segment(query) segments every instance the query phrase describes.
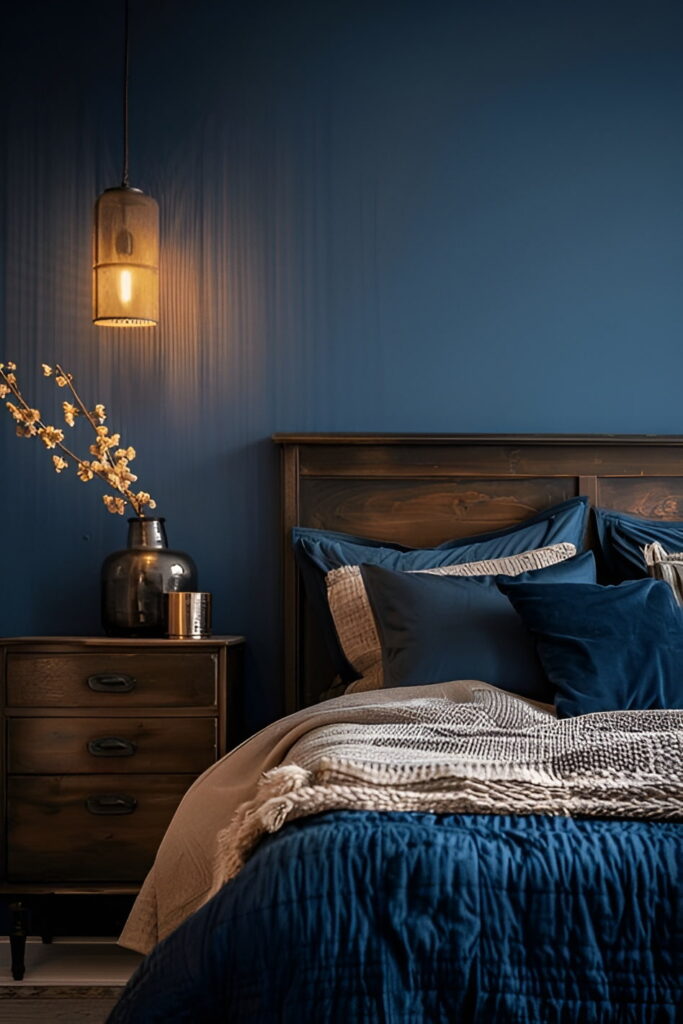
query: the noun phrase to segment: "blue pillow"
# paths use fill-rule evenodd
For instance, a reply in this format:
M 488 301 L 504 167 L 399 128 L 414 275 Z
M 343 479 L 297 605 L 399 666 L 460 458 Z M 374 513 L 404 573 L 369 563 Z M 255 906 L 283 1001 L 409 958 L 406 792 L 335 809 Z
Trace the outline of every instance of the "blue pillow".
M 683 551 L 683 522 L 676 522 L 645 519 L 619 512 L 598 508 L 594 509 L 600 559 L 604 567 L 609 582 L 616 583 L 632 579 L 646 578 L 649 574 L 641 551 L 646 544 L 658 542 L 670 553 Z
M 589 499 L 577 496 L 531 517 L 518 526 L 449 541 L 435 548 L 416 549 L 389 542 L 380 542 L 343 533 L 296 526 L 291 532 L 295 558 L 300 570 L 307 596 L 331 657 L 335 672 L 347 683 L 358 678 L 358 674 L 346 659 L 339 644 L 327 600 L 325 577 L 328 572 L 345 565 L 376 564 L 399 571 L 416 570 L 502 557 L 563 542 L 573 543 L 579 551 L 583 546 Z
M 537 641 L 537 651 L 548 679 L 556 691 L 555 702 L 559 717 L 571 717 L 596 711 L 683 707 L 683 615 L 668 584 L 662 581 L 644 580 L 625 582 L 615 587 L 583 584 L 547 586 L 541 583 L 515 582 L 510 578 L 500 585 Z
M 459 679 L 478 679 L 524 696 L 551 703 L 554 695 L 546 680 L 535 652 L 533 640 L 507 598 L 500 591 L 496 583 L 513 577 L 493 576 L 459 577 L 397 572 L 373 565 L 361 565 L 361 571 L 382 646 L 385 687 L 410 686 Z M 544 580 L 548 589 L 560 582 L 586 582 L 595 580 L 595 563 L 591 551 L 552 566 L 523 573 L 514 579 Z

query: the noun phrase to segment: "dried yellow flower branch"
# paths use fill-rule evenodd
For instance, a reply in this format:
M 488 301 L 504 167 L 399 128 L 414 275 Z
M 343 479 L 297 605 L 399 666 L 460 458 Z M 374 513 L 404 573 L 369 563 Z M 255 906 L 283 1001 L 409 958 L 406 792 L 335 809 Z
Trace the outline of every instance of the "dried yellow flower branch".
M 138 479 L 129 469 L 129 463 L 135 459 L 137 453 L 133 447 L 120 447 L 120 433 L 109 434 L 109 427 L 103 425 L 106 415 L 105 405 L 99 403 L 89 412 L 76 390 L 72 376 L 57 364 L 54 369 L 46 363 L 41 364 L 44 377 L 53 377 L 58 387 L 68 387 L 74 402 L 62 402 L 64 421 L 69 427 L 73 427 L 77 417 L 86 419 L 95 433 L 95 442 L 89 446 L 89 452 L 95 459 L 80 458 L 64 444 L 64 430 L 43 422 L 39 410 L 31 407 L 22 396 L 16 377 L 16 363 L 0 363 L 0 400 L 11 394 L 15 401 L 6 401 L 5 404 L 16 424 L 16 435 L 23 437 L 37 436 L 47 449 L 59 449 L 64 455 L 52 455 L 54 470 L 59 474 L 73 462 L 78 478 L 85 482 L 98 477 L 118 494 L 114 496 L 105 493 L 102 500 L 110 513 L 123 515 L 129 503 L 136 515 L 143 516 L 145 508 L 156 509 L 156 503 L 146 491 L 133 492 L 129 485 Z
M 75 424 L 75 419 L 79 414 L 78 408 L 72 404 L 65 401 L 62 403 L 64 419 L 68 426 L 73 427 Z

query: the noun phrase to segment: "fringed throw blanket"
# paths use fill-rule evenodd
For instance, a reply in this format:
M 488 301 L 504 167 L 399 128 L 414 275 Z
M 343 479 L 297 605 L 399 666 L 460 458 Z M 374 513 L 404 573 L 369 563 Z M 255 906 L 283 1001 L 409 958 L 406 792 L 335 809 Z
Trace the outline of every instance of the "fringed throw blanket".
M 257 840 L 294 819 L 331 810 L 414 811 L 447 813 L 528 814 L 660 819 L 683 817 L 683 711 L 609 712 L 559 720 L 500 690 L 473 687 L 471 703 L 459 703 L 440 697 L 377 704 L 362 722 L 339 722 L 310 731 L 296 743 L 283 764 L 265 773 L 254 798 L 239 807 L 229 827 L 219 834 L 215 877 L 222 883 L 237 874 Z
M 681 814 L 683 712 L 633 712 L 594 715 L 558 722 L 551 712 L 478 681 L 455 681 L 427 686 L 349 694 L 306 708 L 265 728 L 207 770 L 188 791 L 173 818 L 119 940 L 122 945 L 147 953 L 209 899 L 239 867 L 261 835 L 296 817 L 310 815 L 326 807 L 371 807 L 473 809 L 482 813 L 529 812 L 532 808 L 556 815 L 587 813 L 631 815 L 648 819 Z
M 683 712 L 637 711 L 558 721 L 548 712 L 474 681 L 347 696 L 307 709 L 264 730 L 207 772 L 184 798 L 122 936 L 123 944 L 147 951 L 159 937 L 169 936 L 142 964 L 111 1017 L 111 1024 L 222 1020 L 234 1022 L 369 1021 L 513 1021 L 528 1024 L 673 1024 L 680 1019 L 679 908 L 681 826 L 670 819 L 682 813 Z M 254 849 L 261 835 L 277 832 Z

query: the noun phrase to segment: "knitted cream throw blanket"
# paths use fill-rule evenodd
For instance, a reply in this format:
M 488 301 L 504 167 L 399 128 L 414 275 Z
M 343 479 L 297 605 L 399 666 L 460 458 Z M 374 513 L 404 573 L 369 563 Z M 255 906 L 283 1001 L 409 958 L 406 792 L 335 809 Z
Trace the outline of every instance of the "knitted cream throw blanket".
M 474 687 L 471 703 L 457 703 L 441 697 L 388 702 L 374 707 L 366 722 L 338 722 L 310 731 L 294 745 L 284 763 L 264 774 L 254 798 L 239 806 L 228 828 L 219 833 L 215 880 L 221 884 L 236 874 L 259 839 L 297 818 L 331 810 L 416 811 L 456 813 L 581 815 L 607 817 L 671 819 L 683 816 L 683 711 L 609 711 L 560 721 L 498 689 Z
M 577 813 L 591 803 L 596 814 L 635 814 L 640 817 L 667 817 L 681 813 L 683 712 L 642 711 L 594 715 L 557 722 L 547 706 L 534 707 L 481 681 L 461 681 L 348 694 L 299 711 L 264 728 L 211 767 L 187 791 L 161 843 L 119 941 L 122 945 L 146 953 L 208 900 L 237 869 L 262 834 L 292 818 L 332 807 L 377 807 L 457 810 Z

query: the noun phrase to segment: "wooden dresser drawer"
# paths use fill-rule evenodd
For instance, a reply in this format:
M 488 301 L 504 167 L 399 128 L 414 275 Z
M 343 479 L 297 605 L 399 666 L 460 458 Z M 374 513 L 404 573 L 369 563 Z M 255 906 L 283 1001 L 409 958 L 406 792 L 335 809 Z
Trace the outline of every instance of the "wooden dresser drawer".
M 6 672 L 7 704 L 11 707 L 182 707 L 212 707 L 216 705 L 217 654 L 208 650 L 187 651 L 145 651 L 137 652 L 92 651 L 81 653 L 29 653 L 10 651 L 7 656 Z
M 216 718 L 172 718 L 168 717 L 110 718 L 15 717 L 8 719 L 8 772 L 15 774 L 110 773 L 201 773 L 217 759 Z
M 162 776 L 109 775 L 96 777 L 69 776 L 15 777 L 8 779 L 8 880 L 12 882 L 49 880 L 61 882 L 110 881 L 140 881 L 151 867 L 158 845 L 183 794 L 194 780 L 194 776 Z

